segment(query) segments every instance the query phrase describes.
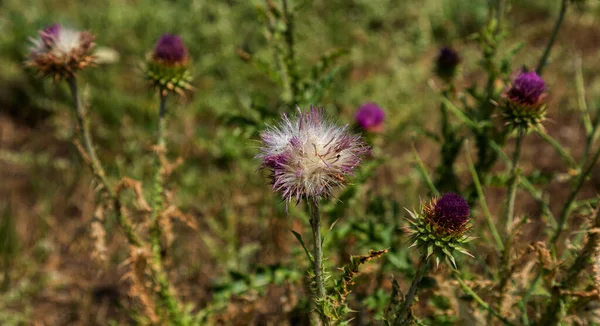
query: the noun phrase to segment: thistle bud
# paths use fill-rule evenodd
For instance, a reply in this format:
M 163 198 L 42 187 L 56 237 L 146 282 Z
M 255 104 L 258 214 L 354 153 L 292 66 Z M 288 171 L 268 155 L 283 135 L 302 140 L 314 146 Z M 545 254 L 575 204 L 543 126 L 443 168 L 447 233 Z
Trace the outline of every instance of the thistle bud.
M 546 112 L 546 105 L 545 101 L 546 95 L 546 88 L 545 83 L 542 78 L 533 72 L 521 72 L 512 84 L 511 88 L 504 94 L 504 99 L 502 107 L 502 113 L 505 124 L 515 129 L 521 128 L 526 130 L 539 124 L 544 120 Z
M 348 132 L 348 125 L 341 127 L 327 121 L 324 117 L 323 110 L 311 106 L 310 112 L 302 112 L 299 107 L 297 117 L 289 118 L 284 114 L 283 119 L 278 126 L 269 128 L 261 134 L 263 144 L 257 157 L 263 160 L 261 168 L 270 171 L 274 191 L 280 192 L 282 196 L 288 203 L 294 200 L 298 203 L 302 199 L 314 199 L 325 198 L 331 195 L 332 191 L 345 185 L 347 178 L 361 162 L 364 156 L 371 150 L 361 139 L 359 135 L 353 135 Z
M 384 111 L 375 103 L 366 103 L 360 107 L 355 116 L 356 123 L 364 130 L 371 132 L 379 132 L 383 131 L 385 115 Z
M 409 220 L 412 245 L 420 248 L 427 253 L 427 258 L 434 254 L 438 266 L 441 259 L 448 261 L 456 268 L 456 263 L 453 255 L 455 250 L 473 257 L 461 246 L 472 239 L 465 234 L 469 231 L 470 209 L 467 202 L 460 196 L 454 193 L 448 193 L 440 198 L 433 198 L 430 203 L 421 207 L 420 211 L 416 212 L 408 211 L 411 217 Z
M 436 61 L 436 73 L 439 77 L 447 82 L 449 82 L 453 79 L 456 74 L 458 66 L 461 61 L 459 54 L 453 49 L 449 47 L 443 47 L 440 51 Z
M 54 24 L 40 31 L 37 38 L 30 38 L 32 44 L 26 65 L 37 70 L 41 76 L 49 76 L 56 80 L 62 78 L 67 78 L 74 77 L 77 71 L 94 64 L 95 58 L 93 55 L 94 42 L 95 36 L 87 31 L 80 32 L 72 29 L 66 28 L 58 24 Z
M 153 51 L 149 54 L 144 68 L 145 76 L 151 86 L 165 96 L 169 91 L 184 95 L 184 91 L 192 89 L 191 83 L 192 76 L 189 70 L 189 59 L 187 50 L 180 36 L 169 34 L 164 34 L 158 41 L 155 46 Z

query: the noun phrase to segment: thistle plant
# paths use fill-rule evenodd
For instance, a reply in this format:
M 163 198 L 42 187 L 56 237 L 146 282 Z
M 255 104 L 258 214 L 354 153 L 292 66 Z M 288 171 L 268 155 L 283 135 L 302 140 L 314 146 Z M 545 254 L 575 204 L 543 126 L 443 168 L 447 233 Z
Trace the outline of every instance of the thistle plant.
M 411 217 L 409 230 L 411 247 L 416 247 L 420 252 L 420 258 L 415 276 L 412 281 L 411 286 L 398 311 L 394 318 L 394 325 L 407 325 L 411 323 L 411 307 L 421 281 L 426 274 L 430 264 L 430 258 L 434 258 L 436 263 L 436 269 L 441 261 L 447 261 L 454 268 L 458 268 L 454 256 L 455 252 L 460 252 L 469 256 L 474 257 L 464 248 L 464 244 L 473 239 L 466 234 L 469 230 L 470 214 L 470 208 L 464 198 L 454 193 L 447 193 L 439 198 L 433 198 L 428 204 L 422 205 L 419 211 L 413 211 L 407 210 Z
M 157 217 L 162 213 L 162 193 L 163 185 L 160 161 L 157 157 L 157 162 L 152 211 L 152 223 L 150 233 L 153 262 L 147 265 L 138 258 L 143 256 L 147 246 L 129 218 L 120 197 L 120 193 L 123 188 L 134 187 L 139 202 L 146 204 L 140 187 L 132 186 L 135 181 L 126 179 L 116 184 L 111 183 L 105 174 L 105 170 L 96 153 L 90 130 L 90 124 L 87 110 L 80 97 L 76 76 L 81 70 L 94 64 L 94 35 L 86 31 L 80 32 L 55 24 L 40 31 L 38 37 L 32 39 L 32 45 L 26 65 L 36 70 L 39 76 L 50 77 L 56 81 L 66 80 L 72 95 L 77 122 L 77 129 L 84 144 L 83 147 L 77 139 L 73 142 L 99 182 L 115 213 L 119 224 L 123 230 L 132 249 L 136 253 L 135 264 L 147 267 L 158 288 L 157 293 L 162 306 L 156 308 L 159 315 L 165 308 L 169 315 L 164 321 L 176 325 L 184 325 L 184 317 L 180 304 L 174 294 L 161 261 L 160 228 Z M 165 148 L 164 134 L 166 126 L 164 119 L 166 110 L 166 97 L 169 91 L 181 93 L 183 88 L 189 88 L 188 84 L 181 82 L 171 68 L 176 67 L 178 72 L 184 72 L 181 68 L 187 61 L 187 52 L 177 37 L 169 36 L 166 41 L 159 42 L 147 67 L 147 76 L 154 76 L 152 86 L 159 90 L 161 98 L 159 117 L 157 148 Z M 146 271 L 138 268 L 136 280 L 140 279 Z M 94 223 L 95 233 L 100 233 Z M 131 290 L 137 293 L 141 287 L 137 286 L 137 290 Z M 138 293 L 138 297 L 149 297 Z M 160 70 L 162 64 L 166 69 Z M 149 299 L 141 302 L 152 302 Z M 160 72 L 166 73 L 160 76 Z
M 521 72 L 512 84 L 509 90 L 505 93 L 503 102 L 501 106 L 502 117 L 505 123 L 505 126 L 518 132 L 525 132 L 540 125 L 540 123 L 544 120 L 546 112 L 546 105 L 545 101 L 546 95 L 546 85 L 542 78 L 534 72 Z
M 325 119 L 323 109 L 311 106 L 310 111 L 302 112 L 298 106 L 297 116 L 290 118 L 284 113 L 282 122 L 274 127 L 270 127 L 261 134 L 262 144 L 258 158 L 262 159 L 261 168 L 269 171 L 274 191 L 278 191 L 286 201 L 286 208 L 292 200 L 297 203 L 305 199 L 310 211 L 310 221 L 313 237 L 313 247 L 312 260 L 314 271 L 314 283 L 315 307 L 323 323 L 327 325 L 338 316 L 332 315 L 334 308 L 326 290 L 321 230 L 321 219 L 319 208 L 319 199 L 332 197 L 334 190 L 342 187 L 348 182 L 348 178 L 360 164 L 364 155 L 371 149 L 356 135 L 348 133 L 348 125 L 341 128 Z

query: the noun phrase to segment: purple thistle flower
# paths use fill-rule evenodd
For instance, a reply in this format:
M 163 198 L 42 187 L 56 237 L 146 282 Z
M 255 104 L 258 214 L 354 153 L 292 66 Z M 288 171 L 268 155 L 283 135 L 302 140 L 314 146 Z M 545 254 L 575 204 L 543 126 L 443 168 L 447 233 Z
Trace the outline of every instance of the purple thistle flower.
M 261 134 L 263 144 L 257 157 L 263 160 L 260 168 L 270 170 L 274 190 L 280 192 L 283 198 L 289 202 L 294 198 L 297 203 L 302 199 L 328 197 L 334 189 L 341 187 L 346 183 L 346 176 L 351 175 L 355 168 L 361 163 L 363 156 L 369 152 L 370 148 L 362 141 L 360 136 L 349 134 L 348 126 L 340 127 L 329 122 L 324 117 L 322 109 L 311 106 L 310 112 L 302 112 L 299 107 L 297 116 L 290 119 L 287 115 L 283 114 L 283 119 L 278 126 L 270 127 Z
M 446 193 L 445 195 L 435 201 L 431 218 L 435 223 L 443 229 L 450 231 L 461 230 L 470 219 L 470 209 L 468 203 L 461 196 L 454 193 Z
M 355 116 L 355 119 L 358 125 L 363 129 L 369 131 L 378 132 L 382 130 L 385 117 L 385 113 L 377 104 L 373 103 L 366 103 L 360 107 Z
M 514 81 L 511 88 L 507 91 L 507 98 L 511 101 L 528 105 L 536 105 L 541 103 L 545 96 L 546 86 L 542 78 L 535 72 L 532 71 L 530 72 L 521 72 L 517 78 Z
M 187 50 L 180 36 L 166 33 L 158 41 L 155 46 L 153 55 L 153 59 L 170 64 L 182 64 L 186 62 L 187 58 Z
M 459 56 L 458 52 L 453 49 L 449 47 L 443 47 L 440 51 L 436 61 L 436 72 L 440 78 L 444 79 L 448 81 L 454 77 L 456 70 L 458 66 L 461 61 L 461 57 Z

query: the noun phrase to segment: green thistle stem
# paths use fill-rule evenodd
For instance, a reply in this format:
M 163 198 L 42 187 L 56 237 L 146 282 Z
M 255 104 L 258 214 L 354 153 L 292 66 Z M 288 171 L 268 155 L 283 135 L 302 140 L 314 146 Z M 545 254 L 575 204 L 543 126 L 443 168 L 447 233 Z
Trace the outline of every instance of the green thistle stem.
M 103 166 L 97 156 L 90 132 L 89 127 L 89 121 L 87 117 L 85 109 L 81 101 L 79 94 L 76 77 L 67 78 L 67 80 L 72 96 L 79 129 L 84 144 L 85 152 L 80 154 L 87 156 L 92 171 L 98 180 L 102 185 L 104 190 L 108 195 L 113 204 L 117 221 L 125 234 L 129 244 L 138 247 L 142 246 L 143 242 L 139 238 L 135 232 L 132 223 L 126 215 L 121 211 L 122 204 L 113 187 L 106 177 Z
M 505 213 L 504 220 L 506 224 L 506 229 L 507 235 L 510 231 L 509 230 L 513 222 L 514 216 L 514 209 L 516 194 L 518 187 L 518 163 L 520 155 L 522 145 L 522 141 L 524 137 L 524 130 L 521 128 L 519 128 L 514 152 L 513 154 L 510 174 L 510 178 L 508 188 L 508 193 L 507 200 L 505 208 Z
M 155 260 L 160 260 L 161 251 L 160 238 L 161 236 L 160 221 L 159 217 L 163 209 L 163 195 L 164 189 L 162 173 L 162 167 L 160 158 L 162 153 L 166 152 L 166 142 L 165 138 L 166 120 L 166 95 L 160 94 L 160 105 L 157 132 L 156 154 L 155 163 L 155 170 L 153 186 L 151 226 L 150 232 L 152 249 L 154 254 Z
M 518 163 L 520 155 L 522 142 L 525 131 L 521 128 L 519 128 L 511 164 L 510 178 L 508 188 L 508 193 L 504 216 L 505 224 L 506 240 L 505 242 L 501 260 L 502 262 L 501 279 L 499 287 L 500 297 L 498 303 L 498 311 L 501 312 L 502 306 L 504 299 L 504 293 L 510 277 L 510 257 L 513 238 L 511 228 L 514 218 L 514 209 L 516 194 L 518 187 Z
M 172 325 L 184 325 L 183 316 L 179 303 L 171 289 L 167 274 L 162 263 L 162 249 L 160 239 L 162 234 L 160 226 L 160 214 L 162 213 L 164 204 L 163 200 L 164 182 L 162 174 L 161 153 L 166 152 L 166 141 L 165 137 L 166 127 L 166 102 L 167 96 L 161 93 L 160 97 L 159 120 L 158 118 L 156 152 L 155 171 L 153 187 L 151 225 L 150 230 L 151 246 L 153 255 L 154 277 L 159 286 L 158 294 L 163 304 L 166 308 L 171 318 Z
M 317 305 L 319 306 L 323 305 L 326 299 L 326 293 L 324 281 L 322 260 L 323 260 L 322 240 L 321 233 L 321 224 L 318 199 L 307 200 L 310 212 L 310 223 L 313 235 L 313 247 L 314 269 L 316 286 L 315 293 Z M 322 321 L 325 325 L 329 325 L 329 319 L 324 313 L 323 309 L 317 309 Z
M 569 0 L 562 0 L 561 9 L 557 20 L 551 35 L 551 37 L 543 54 L 539 61 L 535 72 L 539 75 L 541 75 L 544 68 L 547 62 L 549 55 L 554 44 L 559 30 L 563 22 L 566 12 Z
M 414 300 L 417 291 L 421 281 L 424 276 L 427 272 L 430 263 L 427 256 L 427 252 L 424 252 L 420 259 L 418 268 L 409 290 L 407 294 L 400 310 L 397 316 L 396 323 L 395 321 L 394 325 L 410 325 L 410 309 Z

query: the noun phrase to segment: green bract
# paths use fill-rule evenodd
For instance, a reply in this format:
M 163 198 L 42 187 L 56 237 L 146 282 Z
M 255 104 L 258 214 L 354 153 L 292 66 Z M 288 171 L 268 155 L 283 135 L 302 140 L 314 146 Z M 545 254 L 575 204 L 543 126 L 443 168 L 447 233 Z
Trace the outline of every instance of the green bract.
M 421 207 L 421 213 L 411 211 L 407 209 L 411 217 L 409 220 L 412 247 L 417 247 L 427 254 L 426 259 L 435 255 L 436 266 L 439 266 L 440 260 L 444 259 L 456 269 L 456 263 L 453 252 L 457 251 L 473 257 L 462 245 L 474 239 L 466 235 L 469 228 L 467 222 L 460 228 L 456 230 L 451 230 L 446 228 L 438 223 L 432 218 L 433 210 L 435 203 L 435 199 L 428 205 Z

